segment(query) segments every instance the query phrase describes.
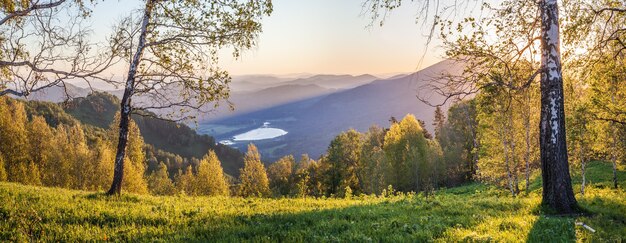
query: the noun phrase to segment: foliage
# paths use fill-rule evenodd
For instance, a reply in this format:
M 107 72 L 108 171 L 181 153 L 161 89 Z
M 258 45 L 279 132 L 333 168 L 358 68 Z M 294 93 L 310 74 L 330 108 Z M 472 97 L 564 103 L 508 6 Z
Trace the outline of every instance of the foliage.
M 296 186 L 294 182 L 295 166 L 295 160 L 291 154 L 282 158 L 268 166 L 267 173 L 269 181 L 270 188 L 272 191 L 274 196 L 280 197 L 281 196 L 287 196 L 291 194 L 294 189 L 292 187 Z
M 250 144 L 244 158 L 244 166 L 241 170 L 239 180 L 240 178 L 240 183 L 238 191 L 240 196 L 247 197 L 264 197 L 269 195 L 270 191 L 269 185 L 269 181 L 264 165 L 262 164 L 258 150 L 254 144 Z
M 167 167 L 164 163 L 160 163 L 158 170 L 154 171 L 148 176 L 147 180 L 149 191 L 154 195 L 174 195 L 176 191 L 174 185 L 169 177 Z
M 198 166 L 196 178 L 195 179 L 196 195 L 221 196 L 229 196 L 229 186 L 221 166 L 221 163 L 217 157 L 216 153 L 214 151 L 210 150 L 200 162 Z
M 0 152 L 0 181 L 5 181 L 7 180 L 7 176 L 5 168 L 5 163 L 4 158 Z
M 124 190 L 128 190 L 129 192 L 140 193 L 147 193 L 148 191 L 147 183 L 145 180 L 144 175 L 146 167 L 145 159 L 145 155 L 143 151 L 144 143 L 143 139 L 141 136 L 138 126 L 132 120 L 129 126 L 128 143 L 126 149 L 126 153 L 124 167 L 124 175 L 123 186 Z M 116 116 L 113 123 L 111 123 L 108 135 L 109 143 L 113 151 L 115 151 L 118 139 L 119 129 L 119 117 Z
M 322 161 L 328 165 L 324 176 L 325 184 L 327 188 L 325 189 L 327 196 L 335 194 L 339 194 L 339 196 L 343 196 L 345 192 L 345 188 L 349 187 L 358 194 L 362 191 L 361 186 L 362 180 L 359 176 L 358 170 L 360 167 L 360 156 L 362 141 L 362 135 L 355 130 L 351 129 L 340 134 L 332 140 L 328 148 L 326 156 Z
M 156 114 L 146 112 L 144 116 L 135 114 L 132 118 L 140 129 L 141 134 L 147 144 L 151 147 L 146 149 L 146 157 L 150 159 L 155 156 L 155 161 L 165 162 L 172 177 L 180 169 L 184 170 L 194 158 L 202 158 L 209 149 L 215 151 L 226 173 L 236 177 L 243 166 L 243 155 L 238 150 L 215 142 L 214 138 L 207 135 L 199 135 L 187 125 L 155 118 Z M 95 92 L 85 97 L 77 98 L 65 103 L 63 107 L 65 111 L 85 125 L 89 124 L 97 127 L 107 129 L 113 121 L 120 108 L 118 98 L 110 94 L 102 92 Z M 152 169 L 157 169 L 158 163 L 152 163 Z M 60 121 L 66 119 L 62 116 L 58 116 Z M 37 104 L 42 102 L 29 102 L 29 104 Z M 59 106 L 53 105 L 52 109 Z M 58 115 L 59 111 L 53 111 Z
M 432 184 L 432 177 L 428 175 L 430 172 L 432 164 L 428 159 L 429 148 L 428 143 L 422 132 L 423 128 L 419 124 L 415 117 L 409 114 L 402 119 L 399 123 L 392 124 L 385 136 L 384 151 L 390 167 L 389 177 L 389 184 L 391 184 L 400 191 L 418 191 L 428 189 Z
M 439 184 L 443 186 L 455 186 L 472 180 L 476 171 L 475 158 L 477 158 L 478 147 L 477 130 L 476 103 L 474 99 L 456 103 L 449 108 L 447 119 L 443 120 L 443 114 L 442 116 L 443 124 L 440 120 L 437 124 L 438 134 L 436 138 L 443 152 L 443 170 L 446 175 Z
M 191 166 L 188 166 L 183 174 L 182 170 L 179 170 L 178 173 L 175 178 L 175 184 L 178 191 L 179 192 L 184 195 L 195 195 L 195 177 L 193 173 L 192 168 Z
M 372 126 L 364 135 L 363 142 L 360 153 L 360 163 L 361 167 L 358 169 L 363 187 L 363 193 L 370 195 L 371 194 L 380 195 L 388 184 L 387 172 L 389 171 L 389 165 L 386 159 L 383 146 L 384 144 L 385 131 L 381 128 L 377 126 Z

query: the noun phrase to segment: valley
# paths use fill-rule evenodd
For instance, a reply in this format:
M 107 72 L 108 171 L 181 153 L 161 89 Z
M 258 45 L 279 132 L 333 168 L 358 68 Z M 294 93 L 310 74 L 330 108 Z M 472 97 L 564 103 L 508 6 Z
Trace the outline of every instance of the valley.
M 443 97 L 437 94 L 425 93 L 424 85 L 433 78 L 443 75 L 459 74 L 462 70 L 463 65 L 452 61 L 443 61 L 409 75 L 397 75 L 383 80 L 372 75 L 308 75 L 289 78 L 269 75 L 260 75 L 236 76 L 231 83 L 231 95 L 228 101 L 233 107 L 232 111 L 227 102 L 222 102 L 218 108 L 208 113 L 192 113 L 198 119 L 186 123 L 200 135 L 209 135 L 222 144 L 244 151 L 249 143 L 255 143 L 267 164 L 287 155 L 299 156 L 305 154 L 317 159 L 326 149 L 331 139 L 340 132 L 352 128 L 364 133 L 370 126 L 389 127 L 391 117 L 401 118 L 408 114 L 415 114 L 417 118 L 424 121 L 427 130 L 433 132 L 434 107 L 421 102 L 415 95 L 425 98 L 432 104 L 443 103 Z M 34 94 L 30 99 L 35 100 L 58 102 L 62 101 L 63 87 L 54 87 Z M 91 93 L 89 89 L 68 85 L 67 89 L 78 98 Z M 275 130 L 257 131 L 257 135 L 248 133 L 262 126 L 264 122 L 269 122 Z M 118 91 L 103 91 L 119 97 L 122 93 Z M 447 109 L 452 102 L 448 102 L 441 107 Z
M 415 114 L 418 119 L 424 120 L 427 130 L 433 131 L 433 123 L 435 107 L 423 103 L 416 97 L 416 93 L 425 98 L 432 104 L 443 103 L 444 98 L 440 95 L 424 93 L 420 91 L 426 83 L 435 77 L 445 74 L 457 74 L 461 72 L 462 65 L 451 61 L 443 61 L 432 66 L 410 75 L 404 75 L 377 80 L 348 89 L 337 90 L 333 92 L 320 94 L 303 99 L 297 99 L 277 105 L 272 105 L 250 111 L 224 117 L 219 114 L 203 119 L 198 123 L 197 131 L 202 134 L 208 134 L 215 137 L 218 141 L 230 139 L 234 136 L 254 129 L 264 122 L 271 122 L 272 126 L 289 132 L 285 135 L 272 139 L 253 141 L 266 161 L 271 162 L 290 154 L 296 156 L 307 154 L 313 158 L 317 158 L 325 151 L 331 140 L 336 134 L 351 128 L 364 132 L 371 126 L 388 127 L 392 117 L 401 118 L 408 114 Z M 248 143 L 229 144 L 243 151 Z M 280 91 L 267 96 L 285 96 Z M 448 102 L 441 107 L 446 110 L 452 102 Z M 300 90 L 305 90 L 310 87 L 300 85 Z M 233 101 L 236 111 L 239 104 Z

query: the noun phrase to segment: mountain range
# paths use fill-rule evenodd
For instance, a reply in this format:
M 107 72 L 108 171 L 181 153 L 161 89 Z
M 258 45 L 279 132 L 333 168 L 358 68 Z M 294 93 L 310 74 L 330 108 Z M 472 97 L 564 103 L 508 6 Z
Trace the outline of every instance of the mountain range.
M 198 133 L 212 136 L 217 141 L 230 139 L 234 136 L 262 126 L 267 122 L 273 127 L 288 131 L 286 135 L 272 139 L 237 142 L 229 145 L 244 151 L 248 143 L 252 142 L 256 144 L 266 162 L 271 162 L 285 155 L 292 154 L 298 156 L 305 153 L 317 159 L 326 149 L 333 137 L 341 132 L 352 128 L 364 133 L 372 124 L 388 128 L 391 117 L 399 119 L 410 113 L 425 121 L 426 129 L 431 131 L 435 108 L 418 100 L 416 94 L 427 95 L 428 102 L 435 104 L 440 103 L 445 99 L 435 93 L 430 93 L 422 87 L 433 79 L 446 74 L 459 74 L 463 71 L 461 65 L 446 60 L 412 74 L 394 76 L 383 80 L 371 75 L 308 75 L 290 79 L 283 77 L 264 75 L 251 75 L 234 77 L 230 85 L 231 93 L 229 100 L 234 106 L 234 111 L 223 105 L 210 114 L 198 114 L 199 120 L 195 128 Z M 33 94 L 32 99 L 60 102 L 64 90 L 47 89 L 45 94 Z M 87 94 L 91 90 L 68 86 L 68 90 L 77 96 Z M 119 91 L 109 91 L 115 95 L 119 95 Z M 445 104 L 443 108 L 445 111 L 450 104 Z M 228 170 L 233 172 L 234 167 Z
M 460 65 L 451 61 L 444 61 L 410 75 L 401 75 L 386 79 L 381 79 L 366 83 L 353 88 L 336 90 L 331 92 L 262 109 L 220 119 L 209 119 L 199 123 L 198 131 L 213 135 L 219 140 L 229 139 L 235 135 L 259 127 L 266 122 L 270 122 L 271 126 L 288 131 L 286 135 L 273 139 L 253 141 L 267 160 L 273 161 L 287 154 L 297 155 L 306 153 L 315 158 L 319 157 L 326 149 L 333 137 L 351 128 L 363 132 L 373 125 L 388 127 L 391 116 L 400 119 L 410 113 L 425 121 L 427 130 L 434 131 L 432 126 L 435 108 L 420 101 L 416 96 L 420 94 L 432 104 L 443 103 L 444 97 L 423 89 L 425 84 L 433 79 L 447 74 L 456 75 L 461 73 L 462 69 Z M 245 149 L 246 141 L 231 145 L 241 149 Z M 442 108 L 446 111 L 450 104 L 446 103 Z M 276 92 L 277 97 L 282 93 Z

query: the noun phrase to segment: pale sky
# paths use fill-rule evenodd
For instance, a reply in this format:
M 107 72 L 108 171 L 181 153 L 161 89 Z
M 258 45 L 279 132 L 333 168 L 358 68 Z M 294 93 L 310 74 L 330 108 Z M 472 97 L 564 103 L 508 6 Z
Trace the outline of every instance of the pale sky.
M 372 27 L 367 27 L 370 22 L 369 15 L 361 16 L 363 0 L 273 0 L 274 12 L 262 21 L 263 31 L 259 37 L 257 47 L 247 51 L 237 60 L 233 59 L 226 50 L 221 54 L 220 66 L 234 75 L 255 74 L 287 74 L 300 73 L 323 74 L 381 74 L 413 72 L 435 63 L 441 60 L 442 52 L 436 41 L 426 50 L 425 26 L 415 21 L 417 11 L 410 1 L 405 1 L 402 7 L 391 14 L 382 27 L 376 24 Z M 91 21 L 97 37 L 102 38 L 116 21 L 141 5 L 142 1 L 130 0 L 113 1 L 100 2 L 94 9 Z M 420 67 L 420 60 L 425 51 L 426 55 Z

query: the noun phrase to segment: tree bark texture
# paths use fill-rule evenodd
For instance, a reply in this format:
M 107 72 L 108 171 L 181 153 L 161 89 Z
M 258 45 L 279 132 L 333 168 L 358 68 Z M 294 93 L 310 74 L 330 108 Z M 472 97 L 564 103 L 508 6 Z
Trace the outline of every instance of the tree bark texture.
M 124 174 L 124 161 L 128 138 L 130 118 L 132 108 L 131 105 L 131 99 L 134 93 L 135 81 L 135 76 L 145 47 L 147 30 L 153 8 L 153 0 L 146 1 L 146 4 L 137 49 L 130 64 L 124 92 L 121 103 L 119 133 L 118 144 L 115 159 L 114 175 L 112 184 L 107 194 L 110 195 L 117 195 L 121 194 L 122 185 Z
M 541 62 L 542 72 L 540 84 L 541 88 L 541 102 L 540 143 L 543 186 L 542 203 L 552 209 L 559 214 L 570 214 L 578 211 L 577 203 L 573 191 L 569 169 L 566 140 L 565 125 L 563 83 L 561 68 L 560 51 L 560 44 L 558 12 L 558 5 L 557 0 L 540 0 L 539 5 L 541 16 Z

